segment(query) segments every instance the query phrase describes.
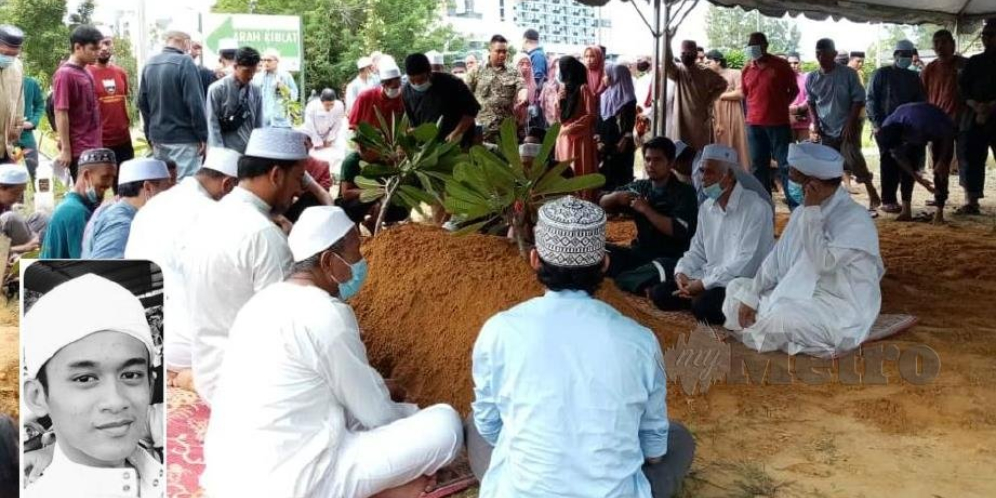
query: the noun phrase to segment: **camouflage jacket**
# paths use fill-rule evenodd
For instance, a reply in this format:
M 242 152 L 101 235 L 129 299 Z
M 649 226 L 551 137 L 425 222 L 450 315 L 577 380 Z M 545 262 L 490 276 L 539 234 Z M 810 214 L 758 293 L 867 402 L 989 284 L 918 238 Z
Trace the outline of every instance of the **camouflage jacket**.
M 504 119 L 513 115 L 513 110 L 518 93 L 525 88 L 525 82 L 519 73 L 511 66 L 507 64 L 501 69 L 494 68 L 489 65 L 483 65 L 469 75 L 468 85 L 482 107 L 477 118 L 479 123 L 483 125 L 486 130 L 499 128 Z

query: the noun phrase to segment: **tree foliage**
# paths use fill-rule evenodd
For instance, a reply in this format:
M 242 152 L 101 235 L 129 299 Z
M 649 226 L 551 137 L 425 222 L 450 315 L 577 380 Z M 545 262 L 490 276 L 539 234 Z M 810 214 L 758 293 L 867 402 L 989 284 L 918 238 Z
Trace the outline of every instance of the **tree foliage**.
M 10 0 L 0 5 L 0 18 L 3 22 L 17 26 L 25 32 L 25 39 L 20 57 L 27 75 L 36 78 L 43 87 L 47 87 L 51 77 L 63 59 L 68 56 L 69 46 L 69 30 L 63 22 L 67 11 L 66 0 Z
M 732 8 L 726 8 L 710 5 L 706 15 L 706 19 L 708 43 L 707 49 L 716 49 L 722 51 L 741 50 L 746 46 L 750 33 L 761 32 L 766 34 L 769 44 L 768 52 L 774 54 L 797 51 L 801 37 L 801 32 L 793 19 L 778 19 L 764 16 L 755 11 L 748 13 L 738 7 Z
M 81 25 L 87 25 L 93 23 L 92 19 L 95 8 L 95 4 L 94 0 L 83 0 L 78 6 L 76 12 L 69 15 L 70 31 Z

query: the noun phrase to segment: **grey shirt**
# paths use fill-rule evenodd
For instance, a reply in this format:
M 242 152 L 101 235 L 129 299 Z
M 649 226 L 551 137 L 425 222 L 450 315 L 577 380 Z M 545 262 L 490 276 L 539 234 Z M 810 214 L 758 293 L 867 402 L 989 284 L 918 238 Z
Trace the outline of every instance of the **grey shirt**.
M 806 88 L 808 104 L 816 108 L 817 115 L 823 135 L 839 139 L 850 116 L 851 109 L 855 103 L 865 104 L 865 93 L 857 73 L 854 69 L 842 64 L 836 64 L 832 71 L 825 73 L 820 69 L 809 73 L 806 78 Z
M 250 137 L 252 130 L 263 126 L 262 100 L 260 88 L 250 83 L 240 86 L 233 75 L 229 75 L 210 85 L 207 96 L 207 104 L 205 108 L 209 133 L 208 146 L 229 148 L 240 153 L 244 153 Z M 228 132 L 221 132 L 220 118 L 235 114 L 239 106 L 240 100 L 245 100 L 245 104 L 250 114 L 236 131 Z

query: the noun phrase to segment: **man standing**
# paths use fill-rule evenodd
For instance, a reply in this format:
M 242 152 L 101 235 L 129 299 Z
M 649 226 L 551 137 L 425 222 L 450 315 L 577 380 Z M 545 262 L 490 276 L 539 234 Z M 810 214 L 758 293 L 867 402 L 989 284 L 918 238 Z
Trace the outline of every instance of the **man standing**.
M 93 79 L 100 111 L 103 147 L 113 150 L 120 169 L 121 164 L 134 158 L 127 104 L 130 94 L 130 88 L 127 73 L 121 68 L 111 63 L 114 49 L 114 39 L 110 36 L 105 36 L 101 41 L 96 63 L 86 67 Z
M 880 281 L 884 271 L 875 223 L 841 186 L 844 159 L 834 150 L 820 144 L 802 143 L 790 145 L 789 160 L 791 167 L 788 191 L 803 207 L 794 211 L 782 235 L 754 278 L 738 278 L 729 283 L 723 307 L 727 328 L 750 348 L 762 353 L 781 350 L 791 355 L 800 353 L 827 358 L 844 355 L 860 346 L 866 339 L 880 311 L 881 299 Z
M 206 113 L 208 127 L 208 146 L 231 149 L 243 154 L 248 143 L 252 130 L 263 127 L 263 101 L 260 89 L 252 83 L 260 58 L 259 52 L 250 47 L 242 47 L 237 54 L 233 73 L 212 84 L 208 90 Z
M 197 67 L 205 95 L 206 95 L 209 88 L 218 78 L 218 77 L 212 69 L 205 67 L 203 59 L 203 44 L 202 39 L 198 38 L 191 41 L 190 55 L 197 65 Z
M 134 217 L 150 199 L 171 187 L 170 175 L 164 162 L 150 158 L 140 158 L 123 162 L 118 173 L 118 193 L 120 198 L 96 216 L 89 237 L 84 239 L 82 259 L 123 259 Z
M 958 214 L 979 214 L 979 199 L 983 197 L 985 178 L 985 164 L 990 149 L 996 154 L 996 19 L 990 19 L 985 22 L 981 35 L 984 48 L 984 52 L 971 57 L 967 63 L 959 79 L 961 94 L 970 110 L 968 114 L 965 150 L 966 167 L 959 168 L 961 184 L 965 190 L 967 199 L 966 205 L 959 209 Z
M 933 47 L 937 58 L 927 65 L 921 73 L 921 78 L 927 98 L 927 102 L 941 109 L 959 128 L 968 111 L 958 87 L 958 77 L 967 62 L 966 58 L 956 54 L 956 42 L 951 32 L 947 30 L 939 30 L 933 36 Z M 956 140 L 955 152 L 952 157 L 950 164 L 944 165 L 950 173 L 959 165 L 966 167 L 964 153 L 965 137 L 960 132 Z
M 145 135 L 153 149 L 155 157 L 161 160 L 172 159 L 178 166 L 178 178 L 181 179 L 194 174 L 200 167 L 208 138 L 208 131 L 205 116 L 205 99 L 197 67 L 187 53 L 190 41 L 189 35 L 175 30 L 165 34 L 166 48 L 159 54 L 151 57 L 144 68 L 138 102 L 143 119 Z
M 368 57 L 361 57 L 357 62 L 358 75 L 350 82 L 346 89 L 345 101 L 347 113 L 351 112 L 354 103 L 361 93 L 378 85 L 379 80 L 373 72 L 372 65 L 372 60 Z
M 295 81 L 289 72 L 279 70 L 280 54 L 277 49 L 269 49 L 264 52 L 262 59 L 264 71 L 255 75 L 252 83 L 260 88 L 263 101 L 263 127 L 270 127 L 275 126 L 286 127 L 291 125 L 285 106 L 287 101 L 296 101 L 298 97 L 298 89 Z
M 675 82 L 674 110 L 672 115 L 673 125 L 669 122 L 668 127 L 674 131 L 670 139 L 685 141 L 698 151 L 714 141 L 714 104 L 727 89 L 728 85 L 725 79 L 714 71 L 699 66 L 697 62 L 697 43 L 688 39 L 681 43 L 680 65 L 673 63 L 669 37 L 666 42 L 666 49 L 665 63 L 668 79 Z
M 0 25 L 0 162 L 8 162 L 13 160 L 13 145 L 18 139 L 22 131 L 21 124 L 25 115 L 24 110 L 23 72 L 22 65 L 18 59 L 24 39 L 24 33 L 17 27 L 10 25 Z
M 85 67 L 97 61 L 100 45 L 105 36 L 93 26 L 80 25 L 72 33 L 70 39 L 72 51 L 68 61 L 62 64 L 52 77 L 52 95 L 55 120 L 54 128 L 58 131 L 60 152 L 56 160 L 69 169 L 73 182 L 77 179 L 79 159 L 83 151 L 101 147 L 102 141 L 101 120 L 94 80 Z
M 404 86 L 402 94 L 406 113 L 413 127 L 426 123 L 440 123 L 437 139 L 461 143 L 468 148 L 473 139 L 473 131 L 476 117 L 481 108 L 474 96 L 463 82 L 448 74 L 431 72 L 429 62 L 426 56 L 421 54 L 410 54 L 405 61 L 408 83 Z
M 702 153 L 702 184 L 707 200 L 699 207 L 697 227 L 689 248 L 676 265 L 673 278 L 649 289 L 648 294 L 656 305 L 663 310 L 690 309 L 696 320 L 721 326 L 725 321 L 722 307 L 728 283 L 738 277 L 752 278 L 774 245 L 773 218 L 769 200 L 741 185 L 736 179 L 736 170 L 740 167 L 736 152 L 726 145 L 711 144 Z
M 474 344 L 472 369 L 475 397 L 467 427 L 467 445 L 471 468 L 481 482 L 481 498 L 511 497 L 536 498 L 551 496 L 669 498 L 678 491 L 694 457 L 694 439 L 682 425 L 668 419 L 663 355 L 654 333 L 594 297 L 609 263 L 605 248 L 606 214 L 597 205 L 572 197 L 565 197 L 541 206 L 536 227 L 536 248 L 530 253 L 530 263 L 547 293 L 488 319 Z
M 475 54 L 471 53 L 466 56 L 464 61 L 468 74 L 473 72 L 477 70 L 479 66 L 477 58 Z
M 816 55 L 820 69 L 808 74 L 805 85 L 809 110 L 812 120 L 811 130 L 819 138 L 820 142 L 840 152 L 845 161 L 845 173 L 850 172 L 855 178 L 857 182 L 865 185 L 870 199 L 869 211 L 876 214 L 881 201 L 872 180 L 872 175 L 861 151 L 861 113 L 864 108 L 865 94 L 856 71 L 847 66 L 838 64 L 833 60 L 836 49 L 832 40 L 822 39 L 817 42 Z
M 245 155 L 239 161 L 239 186 L 217 204 L 202 214 L 194 228 L 186 236 L 188 249 L 183 265 L 185 274 L 184 285 L 193 339 L 192 362 L 194 382 L 197 392 L 206 403 L 211 404 L 223 358 L 227 349 L 228 333 L 239 309 L 257 292 L 271 284 L 282 281 L 289 275 L 292 259 L 285 234 L 273 218 L 282 215 L 301 191 L 307 156 L 306 135 L 287 128 L 262 128 L 253 131 Z
M 764 33 L 752 33 L 745 52 L 749 61 L 742 73 L 743 86 L 747 108 L 747 133 L 753 174 L 770 190 L 772 181 L 770 177 L 771 160 L 776 161 L 782 185 L 788 185 L 788 166 L 787 162 L 788 146 L 792 139 L 788 109 L 799 92 L 795 73 L 786 61 L 767 53 L 768 42 Z M 795 201 L 788 197 L 788 204 L 791 210 L 796 207 Z
M 864 79 L 863 70 L 865 59 L 865 52 L 861 51 L 853 51 L 849 53 L 849 59 L 847 65 L 858 73 L 859 79 L 863 88 L 865 83 Z
M 488 63 L 469 74 L 468 85 L 482 107 L 477 119 L 483 127 L 485 143 L 497 143 L 501 125 L 508 118 L 514 118 L 514 106 L 523 104 L 527 99 L 528 90 L 518 69 L 507 65 L 508 51 L 508 41 L 502 35 L 495 35 L 490 39 Z
M 38 249 L 46 228 L 48 221 L 47 215 L 36 211 L 26 219 L 18 211 L 13 209 L 14 204 L 21 202 L 29 179 L 28 172 L 24 166 L 13 164 L 0 164 L 0 214 L 0 233 L 10 239 L 10 250 L 12 254 L 20 254 Z
M 393 121 L 398 121 L 404 112 L 404 104 L 401 95 L 401 70 L 392 58 L 384 57 L 380 62 L 380 86 L 363 91 L 359 96 L 350 111 L 349 120 L 350 129 L 355 130 L 361 122 L 369 124 L 375 128 L 381 128 L 378 112 L 389 127 Z
M 448 405 L 437 405 L 421 410 L 414 404 L 393 401 L 381 375 L 369 365 L 355 315 L 347 301 L 359 291 L 367 274 L 367 263 L 360 253 L 360 233 L 341 209 L 336 207 L 314 207 L 306 209 L 288 237 L 295 264 L 286 280 L 270 286 L 249 299 L 233 323 L 205 443 L 205 490 L 215 496 L 326 496 L 330 497 L 423 496 L 434 474 L 462 453 L 463 433 L 458 413 Z M 272 450 L 259 454 L 244 451 L 246 437 Z M 245 396 L 247 388 L 255 395 Z
M 907 103 L 926 101 L 926 95 L 918 73 L 909 70 L 912 60 L 913 44 L 907 40 L 900 40 L 894 49 L 894 64 L 876 70 L 871 77 L 867 91 L 867 113 L 873 127 L 873 134 L 877 136 L 885 120 L 900 106 Z M 879 145 L 881 163 L 882 211 L 889 213 L 900 213 L 903 220 L 912 219 L 911 206 L 914 176 L 903 174 L 890 152 Z M 902 207 L 897 204 L 896 191 L 898 187 L 901 191 Z
M 104 197 L 106 192 L 114 183 L 117 167 L 113 151 L 106 149 L 91 149 L 83 152 L 79 159 L 79 176 L 73 185 L 73 190 L 67 193 L 55 210 L 47 228 L 39 259 L 80 259 L 82 252 L 82 244 L 84 231 L 93 212 Z
M 790 121 L 793 134 L 793 142 L 807 141 L 810 137 L 810 128 L 811 122 L 808 105 L 808 96 L 806 90 L 806 84 L 807 74 L 801 71 L 801 60 L 800 55 L 796 52 L 790 52 L 785 58 L 796 75 L 796 82 L 799 92 L 789 108 Z
M 527 29 L 523 36 L 523 43 L 522 48 L 529 57 L 532 67 L 534 77 L 537 88 L 540 88 L 546 80 L 548 71 L 547 64 L 547 57 L 544 50 L 539 43 L 540 35 L 538 31 L 534 29 Z
M 39 84 L 37 80 L 31 77 L 25 76 L 23 81 L 24 93 L 24 115 L 23 130 L 18 144 L 24 153 L 24 158 L 32 185 L 34 183 L 35 175 L 39 161 L 38 144 L 34 133 L 38 128 L 45 113 L 45 99 Z
M 445 73 L 445 58 L 443 54 L 437 51 L 433 50 L 428 52 L 424 54 L 430 62 L 431 72 L 434 73 Z

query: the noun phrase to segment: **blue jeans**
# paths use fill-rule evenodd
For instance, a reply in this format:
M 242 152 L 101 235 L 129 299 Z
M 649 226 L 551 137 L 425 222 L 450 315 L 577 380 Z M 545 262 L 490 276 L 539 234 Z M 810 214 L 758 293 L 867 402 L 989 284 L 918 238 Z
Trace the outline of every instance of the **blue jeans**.
M 154 144 L 153 150 L 153 154 L 156 159 L 163 160 L 173 160 L 177 165 L 177 183 L 187 176 L 192 176 L 201 168 L 201 158 L 198 153 L 199 143 L 185 143 L 183 144 Z
M 772 181 L 770 177 L 770 163 L 773 158 L 778 163 L 778 171 L 783 187 L 787 189 L 788 181 L 788 165 L 787 158 L 789 145 L 793 139 L 792 131 L 789 125 L 777 126 L 761 126 L 747 125 L 747 137 L 750 155 L 751 168 L 754 175 L 769 192 L 771 192 Z M 797 206 L 796 202 L 786 195 L 789 207 L 793 209 Z

